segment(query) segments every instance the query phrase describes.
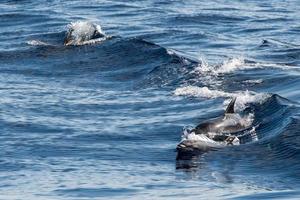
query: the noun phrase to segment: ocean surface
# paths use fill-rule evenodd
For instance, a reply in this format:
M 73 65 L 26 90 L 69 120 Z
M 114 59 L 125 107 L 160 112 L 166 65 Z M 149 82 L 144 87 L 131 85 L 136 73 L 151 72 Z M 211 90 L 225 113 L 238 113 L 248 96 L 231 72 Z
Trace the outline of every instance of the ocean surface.
M 72 200 L 95 199 L 230 199 L 238 200 L 251 199 L 300 199 L 300 25 L 300 3 L 296 0 L 279 1 L 275 0 L 263 1 L 255 0 L 233 1 L 217 0 L 207 1 L 181 0 L 95 1 L 75 0 L 0 0 L 0 199 L 6 200 L 15 199 L 68 199 Z M 252 111 L 256 138 L 239 145 L 178 158 L 176 148 L 185 129 L 222 114 L 233 95 L 237 98 L 236 109 L 242 111 L 248 109 Z M 68 24 L 79 20 L 92 22 L 99 25 L 110 38 L 102 42 L 88 45 L 74 46 L 63 46 Z

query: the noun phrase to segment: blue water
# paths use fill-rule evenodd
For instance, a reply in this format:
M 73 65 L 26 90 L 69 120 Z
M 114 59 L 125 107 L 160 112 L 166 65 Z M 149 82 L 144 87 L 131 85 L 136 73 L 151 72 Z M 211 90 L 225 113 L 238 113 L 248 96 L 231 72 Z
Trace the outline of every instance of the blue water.
M 187 0 L 102 1 L 20 0 L 1 0 L 0 6 L 0 199 L 207 199 L 300 199 L 300 114 L 299 110 L 300 94 L 300 1 L 261 1 L 257 0 L 235 1 L 215 0 L 206 2 Z M 179 158 L 176 151 L 184 127 L 194 127 L 203 121 L 222 114 L 230 97 L 237 96 L 237 108 L 242 110 L 248 105 L 254 110 L 257 139 L 241 145 Z M 106 34 L 114 37 L 101 43 L 81 46 L 63 46 L 67 25 L 78 20 L 87 20 L 100 25 Z

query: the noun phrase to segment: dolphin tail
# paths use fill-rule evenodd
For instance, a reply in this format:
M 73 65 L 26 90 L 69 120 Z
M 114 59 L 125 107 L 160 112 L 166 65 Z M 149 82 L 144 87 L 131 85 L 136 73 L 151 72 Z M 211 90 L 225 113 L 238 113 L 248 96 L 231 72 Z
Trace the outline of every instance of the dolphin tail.
M 225 112 L 225 114 L 230 113 L 234 113 L 234 106 L 236 99 L 236 97 L 234 97 L 229 104 Z

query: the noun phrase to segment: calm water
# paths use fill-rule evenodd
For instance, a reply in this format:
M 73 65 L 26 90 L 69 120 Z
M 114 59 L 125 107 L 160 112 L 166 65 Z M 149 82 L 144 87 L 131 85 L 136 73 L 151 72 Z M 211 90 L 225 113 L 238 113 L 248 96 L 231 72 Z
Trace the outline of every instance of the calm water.
M 0 199 L 208 199 L 300 199 L 300 114 L 298 102 L 300 102 L 300 4 L 298 0 L 278 1 L 274 0 L 266 1 L 253 0 L 228 2 L 224 0 L 201 2 L 191 0 L 97 1 L 89 2 L 82 0 L 69 1 L 55 0 L 48 1 L 32 0 L 1 0 L 0 5 L 0 164 Z M 180 141 L 184 127 L 193 127 L 203 121 L 222 114 L 231 96 L 237 96 L 237 109 L 243 110 L 248 105 L 254 111 L 257 139 L 246 144 L 191 156 L 177 160 L 176 146 Z M 62 45 L 67 25 L 78 20 L 88 20 L 100 25 L 106 34 L 114 37 L 100 44 L 66 47 Z

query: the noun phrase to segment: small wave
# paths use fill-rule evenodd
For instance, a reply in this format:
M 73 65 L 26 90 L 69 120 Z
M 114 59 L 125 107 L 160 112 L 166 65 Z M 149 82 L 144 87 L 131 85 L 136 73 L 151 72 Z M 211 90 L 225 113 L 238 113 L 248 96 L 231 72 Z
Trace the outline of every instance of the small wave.
M 233 97 L 237 97 L 237 102 L 236 100 L 235 106 L 236 110 L 243 110 L 248 103 L 258 102 L 260 103 L 270 96 L 270 94 L 261 93 L 257 93 L 252 91 L 245 90 L 247 91 L 240 91 L 233 93 L 226 92 L 218 90 L 212 90 L 207 87 L 189 86 L 185 86 L 183 87 L 178 88 L 174 91 L 174 95 L 179 96 L 188 96 L 192 97 L 209 98 L 213 98 L 226 97 L 224 98 Z M 228 105 L 230 100 L 229 99 L 224 101 L 224 107 L 225 109 L 227 104 Z

